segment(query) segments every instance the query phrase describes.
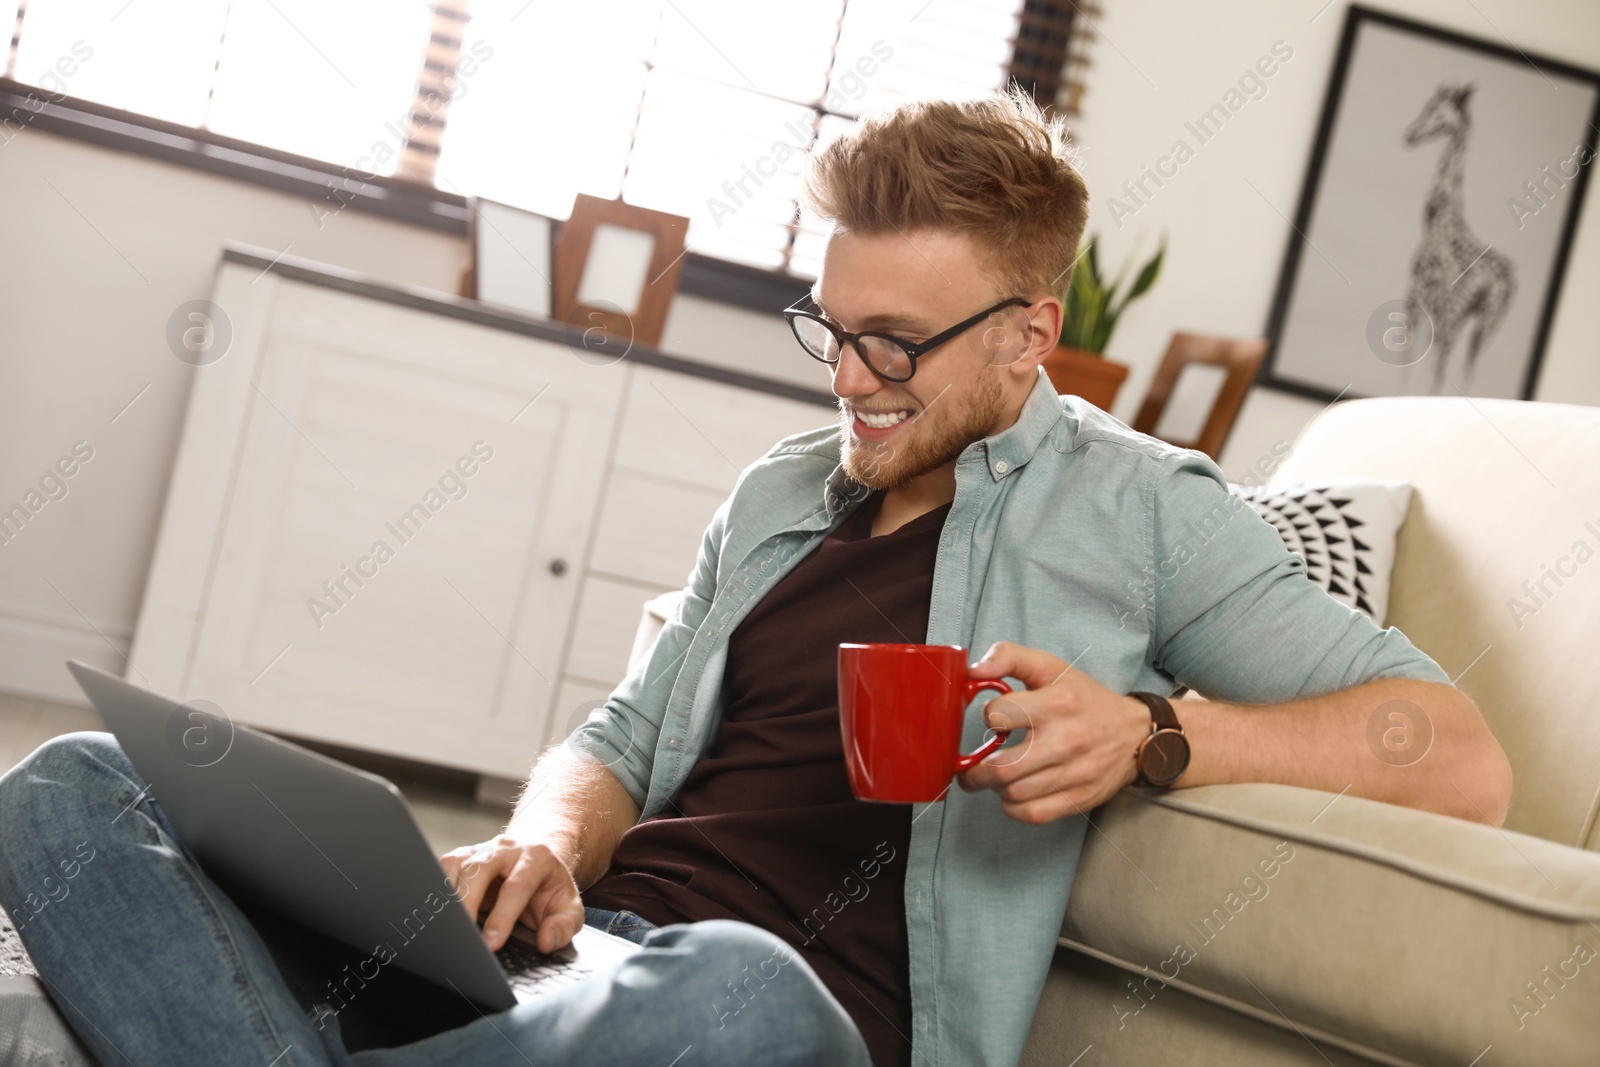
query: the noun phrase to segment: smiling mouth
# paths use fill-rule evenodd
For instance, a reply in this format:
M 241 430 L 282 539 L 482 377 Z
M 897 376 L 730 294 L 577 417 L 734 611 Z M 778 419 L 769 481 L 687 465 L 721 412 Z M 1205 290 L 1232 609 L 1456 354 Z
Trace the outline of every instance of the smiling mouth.
M 876 412 L 854 409 L 853 414 L 863 423 L 871 429 L 886 429 L 891 428 L 909 419 L 913 413 L 908 409 Z

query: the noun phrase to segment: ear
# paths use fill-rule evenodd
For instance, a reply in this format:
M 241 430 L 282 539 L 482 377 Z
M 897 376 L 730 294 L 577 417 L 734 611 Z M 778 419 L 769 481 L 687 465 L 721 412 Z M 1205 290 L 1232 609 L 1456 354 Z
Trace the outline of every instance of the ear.
M 1064 320 L 1063 306 L 1059 298 L 1048 294 L 1033 294 L 1034 304 L 1020 310 L 1026 314 L 1028 326 L 1027 345 L 1023 356 L 1012 366 L 1031 381 L 1037 368 L 1057 345 Z

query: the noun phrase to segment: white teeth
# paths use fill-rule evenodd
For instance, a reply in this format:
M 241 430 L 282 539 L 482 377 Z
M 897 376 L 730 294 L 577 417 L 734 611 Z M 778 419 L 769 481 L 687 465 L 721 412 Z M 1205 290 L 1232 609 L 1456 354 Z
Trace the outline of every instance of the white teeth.
M 867 412 L 858 410 L 856 414 L 869 428 L 884 429 L 894 426 L 908 418 L 912 414 L 908 411 L 902 411 L 879 413 Z

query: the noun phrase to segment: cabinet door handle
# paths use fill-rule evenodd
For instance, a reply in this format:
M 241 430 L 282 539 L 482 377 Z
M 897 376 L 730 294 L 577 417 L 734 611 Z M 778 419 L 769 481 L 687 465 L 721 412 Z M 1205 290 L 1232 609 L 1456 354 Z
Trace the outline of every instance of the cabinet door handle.
M 558 558 L 552 560 L 549 564 L 549 570 L 552 575 L 559 577 L 566 573 L 568 566 L 567 562 L 563 559 Z

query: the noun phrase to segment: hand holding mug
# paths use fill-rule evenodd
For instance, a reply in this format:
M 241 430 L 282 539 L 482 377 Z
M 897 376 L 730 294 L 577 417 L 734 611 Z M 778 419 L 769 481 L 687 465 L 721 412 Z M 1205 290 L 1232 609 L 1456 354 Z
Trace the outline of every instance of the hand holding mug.
M 1106 688 L 1083 670 L 1075 668 L 1048 652 L 1008 642 L 996 643 L 970 670 L 978 678 L 1014 677 L 1028 689 L 985 711 L 992 728 L 1027 729 L 1027 743 L 1007 750 L 1007 759 L 984 762 L 956 779 L 964 791 L 989 790 L 998 794 L 1004 814 L 1026 824 L 1039 825 L 1067 816 L 1087 813 L 1136 779 L 1136 755 L 1140 742 L 1151 733 L 1150 709 L 1138 699 Z M 1198 723 L 1202 706 L 1185 708 L 1185 720 L 1192 730 Z

